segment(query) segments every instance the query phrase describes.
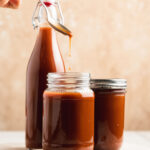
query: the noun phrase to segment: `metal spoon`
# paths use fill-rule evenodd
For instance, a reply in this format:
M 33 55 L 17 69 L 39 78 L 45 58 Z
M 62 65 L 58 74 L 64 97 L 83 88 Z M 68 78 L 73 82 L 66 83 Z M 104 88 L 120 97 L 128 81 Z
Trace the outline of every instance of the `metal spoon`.
M 68 29 L 63 25 L 57 21 L 56 21 L 53 19 L 52 19 L 46 6 L 43 2 L 44 1 L 40 0 L 41 4 L 42 4 L 46 11 L 47 16 L 47 20 L 51 27 L 58 31 L 59 32 L 60 32 L 65 35 L 72 36 L 72 34 L 70 30 Z

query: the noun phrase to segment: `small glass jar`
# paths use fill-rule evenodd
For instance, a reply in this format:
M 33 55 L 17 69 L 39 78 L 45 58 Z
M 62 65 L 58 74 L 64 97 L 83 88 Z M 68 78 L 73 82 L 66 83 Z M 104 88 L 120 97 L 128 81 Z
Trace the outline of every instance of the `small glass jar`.
M 90 87 L 90 77 L 89 73 L 73 73 L 48 73 L 48 87 L 45 91 L 43 97 L 44 97 L 43 104 L 43 141 L 42 146 L 43 144 L 43 150 L 93 150 L 94 146 L 94 94 Z
M 91 82 L 91 87 L 93 90 L 95 94 L 95 141 L 94 139 L 95 145 L 94 150 L 119 150 L 122 144 L 123 139 L 124 123 L 124 117 L 125 97 L 127 83 L 125 79 L 108 79 L 104 80 L 96 79 L 92 79 Z

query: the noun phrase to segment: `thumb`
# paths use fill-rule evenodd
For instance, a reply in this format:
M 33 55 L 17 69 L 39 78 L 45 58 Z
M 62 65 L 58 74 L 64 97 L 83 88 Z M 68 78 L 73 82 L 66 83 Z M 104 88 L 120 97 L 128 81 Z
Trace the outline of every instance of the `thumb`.
M 3 7 L 6 5 L 7 5 L 7 4 L 9 0 L 0 0 L 0 6 Z
M 14 8 L 14 9 L 18 8 L 21 2 L 21 0 L 9 0 L 9 2 L 3 7 Z

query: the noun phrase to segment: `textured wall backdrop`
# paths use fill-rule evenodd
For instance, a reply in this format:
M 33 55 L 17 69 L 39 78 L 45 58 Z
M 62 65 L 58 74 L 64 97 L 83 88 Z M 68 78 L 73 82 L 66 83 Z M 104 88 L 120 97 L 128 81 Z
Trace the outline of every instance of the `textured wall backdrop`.
M 73 71 L 83 71 L 92 73 L 92 77 L 105 78 L 127 78 L 128 82 L 128 85 L 126 101 L 126 115 L 125 128 L 129 130 L 142 130 L 150 129 L 150 50 L 150 18 L 149 14 L 150 10 L 150 0 L 101 0 L 61 0 L 66 25 L 73 31 L 74 36 L 72 42 L 72 57 L 68 58 L 68 38 L 58 34 L 61 50 L 65 60 L 66 66 L 70 65 Z M 31 21 L 31 16 L 37 0 L 24 0 L 19 10 L 4 9 L 0 8 L 0 130 L 20 130 L 24 129 L 25 121 L 25 76 L 27 63 L 31 54 L 35 41 L 37 32 L 32 30 Z

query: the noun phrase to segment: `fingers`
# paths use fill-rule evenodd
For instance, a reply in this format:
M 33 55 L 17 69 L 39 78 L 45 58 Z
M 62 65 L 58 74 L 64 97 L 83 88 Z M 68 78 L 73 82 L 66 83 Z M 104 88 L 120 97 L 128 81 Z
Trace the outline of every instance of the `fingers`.
M 14 9 L 18 8 L 20 4 L 20 0 L 0 0 L 0 5 L 1 7 L 14 8 Z
M 8 4 L 9 0 L 0 0 L 0 7 L 5 7 L 3 6 L 7 5 L 7 2 Z
M 5 6 L 5 7 L 10 8 L 18 9 L 16 8 L 18 8 L 20 4 L 20 0 L 9 0 L 9 1 Z

